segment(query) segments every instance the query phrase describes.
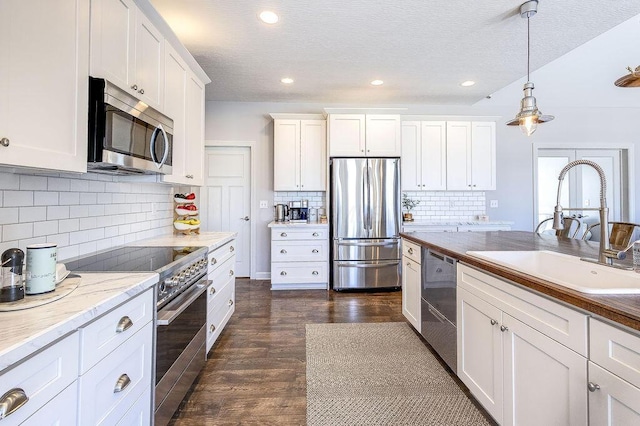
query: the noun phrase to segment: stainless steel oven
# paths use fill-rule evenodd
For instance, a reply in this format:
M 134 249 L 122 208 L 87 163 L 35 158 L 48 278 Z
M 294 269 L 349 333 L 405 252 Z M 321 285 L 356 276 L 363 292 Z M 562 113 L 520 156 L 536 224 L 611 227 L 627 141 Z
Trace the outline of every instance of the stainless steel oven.
M 159 310 L 157 316 L 156 355 L 156 402 L 155 425 L 162 425 L 167 424 L 186 393 L 204 365 L 206 356 L 205 352 L 206 330 L 207 296 L 206 289 L 211 282 L 207 280 L 205 276 Z
M 422 252 L 421 334 L 452 370 L 457 372 L 456 302 L 457 268 L 457 260 L 445 255 L 423 247 Z

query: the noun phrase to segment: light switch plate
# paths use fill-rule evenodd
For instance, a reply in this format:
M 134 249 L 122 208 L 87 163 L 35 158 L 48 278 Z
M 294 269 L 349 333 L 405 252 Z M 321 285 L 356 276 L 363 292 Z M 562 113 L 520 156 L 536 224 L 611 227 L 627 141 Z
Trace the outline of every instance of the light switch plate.
M 490 200 L 490 207 L 493 208 L 498 208 L 498 200 Z
M 268 208 L 268 201 L 266 200 L 260 200 L 259 205 L 259 206 L 261 209 L 265 209 Z

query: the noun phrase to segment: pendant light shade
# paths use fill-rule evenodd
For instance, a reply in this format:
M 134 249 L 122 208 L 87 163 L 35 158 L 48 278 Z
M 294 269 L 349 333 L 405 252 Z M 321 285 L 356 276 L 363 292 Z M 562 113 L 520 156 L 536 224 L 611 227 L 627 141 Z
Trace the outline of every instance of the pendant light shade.
M 524 93 L 521 101 L 520 110 L 514 119 L 510 120 L 506 124 L 510 126 L 514 126 L 518 125 L 526 136 L 530 136 L 536 131 L 538 124 L 553 120 L 555 116 L 547 115 L 543 115 L 537 107 L 536 99 L 533 95 L 534 84 L 530 80 L 530 36 L 529 19 L 537 13 L 538 0 L 531 0 L 522 4 L 520 10 L 521 17 L 527 19 L 527 81 L 524 85 L 523 90 Z

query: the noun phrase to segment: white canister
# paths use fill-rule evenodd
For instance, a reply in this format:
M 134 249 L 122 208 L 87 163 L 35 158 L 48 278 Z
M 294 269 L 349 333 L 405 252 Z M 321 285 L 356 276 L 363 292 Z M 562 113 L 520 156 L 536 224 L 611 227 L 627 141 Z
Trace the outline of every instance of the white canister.
M 309 211 L 309 223 L 317 223 L 318 221 L 318 210 L 315 208 L 310 208 Z
M 26 267 L 25 294 L 30 295 L 40 294 L 55 290 L 56 269 L 57 257 L 57 244 L 46 243 L 27 246 L 26 251 Z

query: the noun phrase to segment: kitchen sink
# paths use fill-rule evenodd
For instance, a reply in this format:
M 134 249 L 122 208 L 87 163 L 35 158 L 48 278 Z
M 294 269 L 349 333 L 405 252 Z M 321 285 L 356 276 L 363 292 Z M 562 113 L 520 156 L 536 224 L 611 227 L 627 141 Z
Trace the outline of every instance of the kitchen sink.
M 584 293 L 595 294 L 640 294 L 640 274 L 630 271 L 622 270 L 588 262 L 581 261 L 579 257 L 548 251 L 466 251 L 467 255 L 491 262 Z

